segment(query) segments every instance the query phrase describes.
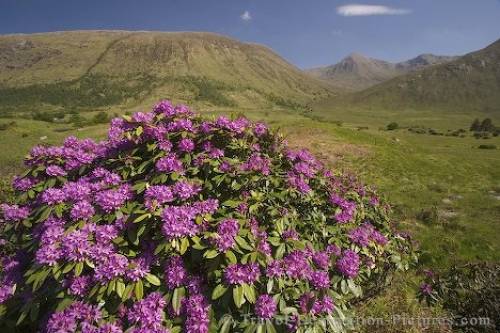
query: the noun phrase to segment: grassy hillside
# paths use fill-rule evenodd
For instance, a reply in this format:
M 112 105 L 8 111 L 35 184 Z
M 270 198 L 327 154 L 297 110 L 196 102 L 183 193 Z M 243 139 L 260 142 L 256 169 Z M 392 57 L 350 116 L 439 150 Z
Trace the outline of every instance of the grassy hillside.
M 500 113 L 500 40 L 483 49 L 466 55 L 454 61 L 444 64 L 429 67 L 388 81 L 354 94 L 332 99 L 322 105 L 330 104 L 334 107 L 346 107 L 399 110 L 442 110 L 458 112 L 464 112 L 475 111 L 487 113 Z
M 21 110 L 27 113 L 35 111 L 53 111 L 61 108 L 87 110 L 136 107 L 149 104 L 154 100 L 167 97 L 180 101 L 194 100 L 202 105 L 255 107 L 270 106 L 299 106 L 315 98 L 324 97 L 331 93 L 329 86 L 306 75 L 264 46 L 244 43 L 216 34 L 183 32 L 179 33 L 104 31 L 78 31 L 27 35 L 9 35 L 0 37 L 0 113 L 4 115 L 17 113 Z

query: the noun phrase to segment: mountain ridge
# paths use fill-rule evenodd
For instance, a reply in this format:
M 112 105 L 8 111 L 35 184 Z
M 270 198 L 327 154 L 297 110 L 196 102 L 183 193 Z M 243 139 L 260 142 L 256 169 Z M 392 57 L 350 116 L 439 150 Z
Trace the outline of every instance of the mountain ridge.
M 336 64 L 322 67 L 313 68 L 305 71 L 313 76 L 324 80 L 338 86 L 344 86 L 351 90 L 356 91 L 362 90 L 404 74 L 430 66 L 454 60 L 457 57 L 447 56 L 441 56 L 430 54 L 422 54 L 405 61 L 394 63 L 365 56 L 357 52 L 353 52 Z
M 395 110 L 441 110 L 455 112 L 469 112 L 500 113 L 500 51 L 500 38 L 484 48 L 467 54 L 452 61 L 441 64 L 433 65 L 396 77 L 358 92 L 354 92 L 325 100 L 321 104 L 326 106 L 331 105 L 341 108 L 357 108 Z
M 223 35 L 207 32 L 162 32 L 86 30 L 31 34 L 14 34 L 0 36 L 0 87 L 11 96 L 26 95 L 33 100 L 43 89 L 54 88 L 49 92 L 42 91 L 42 95 L 56 94 L 61 85 L 68 91 L 79 90 L 85 84 L 93 98 L 100 95 L 113 96 L 113 103 L 130 104 L 130 100 L 141 101 L 145 98 L 173 97 L 183 101 L 200 99 L 209 104 L 243 105 L 250 108 L 255 101 L 257 106 L 304 103 L 314 98 L 331 94 L 333 89 L 328 84 L 310 77 L 266 46 L 254 43 L 245 43 Z M 120 86 L 124 86 L 133 92 L 120 94 Z M 92 87 L 102 86 L 101 91 Z M 95 102 L 103 107 L 108 104 Z M 47 99 L 40 101 L 47 104 Z

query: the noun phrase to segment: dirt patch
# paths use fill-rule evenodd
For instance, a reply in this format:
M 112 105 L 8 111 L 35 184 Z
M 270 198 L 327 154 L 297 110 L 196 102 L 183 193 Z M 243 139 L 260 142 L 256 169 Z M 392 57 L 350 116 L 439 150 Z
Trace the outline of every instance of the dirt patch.
M 316 131 L 313 129 L 296 129 L 293 133 L 289 133 L 286 137 L 291 148 L 296 149 L 308 148 L 319 160 L 328 165 L 334 165 L 346 158 L 364 158 L 369 156 L 371 152 L 368 147 L 338 141 L 333 138 L 331 134 L 322 133 L 321 131 Z

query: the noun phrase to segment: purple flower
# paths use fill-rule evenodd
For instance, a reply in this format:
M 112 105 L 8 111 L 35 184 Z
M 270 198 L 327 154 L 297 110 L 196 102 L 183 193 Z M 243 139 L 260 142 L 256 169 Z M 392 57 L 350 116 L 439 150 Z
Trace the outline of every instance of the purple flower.
M 208 199 L 204 201 L 195 202 L 190 206 L 194 209 L 193 210 L 197 212 L 197 214 L 212 214 L 216 212 L 219 207 L 219 203 L 217 199 Z
M 128 314 L 128 320 L 133 323 L 139 324 L 141 328 L 145 328 L 150 329 L 143 332 L 155 332 L 161 328 L 162 328 L 163 316 L 163 310 L 166 304 L 166 302 L 163 297 L 159 292 L 153 292 L 143 299 L 135 303 L 129 311 Z
M 311 284 L 317 289 L 323 289 L 328 288 L 330 284 L 329 275 L 327 271 L 316 271 L 311 273 L 310 280 Z
M 173 116 L 175 113 L 174 108 L 170 101 L 166 100 L 162 100 L 162 101 L 155 105 L 153 109 L 153 112 L 158 114 L 162 113 L 166 115 L 167 116 Z
M 295 173 L 304 175 L 307 178 L 311 178 L 315 175 L 316 171 L 309 163 L 305 162 L 299 162 L 294 165 L 293 169 Z
M 263 123 L 255 123 L 253 131 L 256 136 L 259 137 L 260 137 L 266 134 L 268 130 L 266 125 Z
M 26 191 L 33 187 L 33 186 L 39 182 L 35 179 L 29 177 L 21 178 L 17 176 L 13 178 L 13 182 L 12 184 L 15 189 L 19 191 Z
M 101 313 L 97 307 L 80 301 L 75 301 L 64 310 L 62 311 L 53 313 L 49 319 L 46 328 L 46 333 L 69 333 L 77 331 L 77 327 L 81 324 L 82 327 L 91 327 L 101 319 L 102 317 Z
M 107 282 L 112 280 L 117 277 L 124 276 L 127 271 L 129 263 L 128 259 L 123 255 L 116 253 L 105 258 L 101 263 L 96 266 L 95 271 L 95 277 L 98 281 L 103 282 Z
M 61 203 L 66 200 L 66 196 L 63 190 L 54 188 L 48 188 L 41 194 L 41 198 L 42 202 L 47 204 L 50 205 L 55 205 Z
M 123 333 L 123 330 L 121 326 L 120 326 L 116 323 L 105 323 L 100 326 L 99 325 L 99 330 L 95 333 Z
M 208 302 L 204 296 L 200 294 L 189 297 L 186 302 L 186 320 L 184 328 L 184 332 L 189 333 L 208 333 L 209 325 L 210 322 L 209 317 L 209 310 L 210 306 Z
M 90 286 L 90 284 L 92 281 L 92 277 L 90 276 L 77 276 L 79 277 L 75 277 L 70 281 L 69 286 L 69 293 L 73 295 L 82 296 L 84 296 L 86 292 Z
M 132 119 L 134 122 L 148 124 L 152 122 L 154 118 L 154 113 L 148 112 L 149 113 L 140 112 L 136 112 L 132 115 Z
M 309 312 L 310 313 L 314 315 L 324 314 L 328 314 L 332 312 L 335 306 L 332 299 L 328 296 L 324 295 L 322 299 L 312 298 L 311 300 Z
M 179 151 L 186 152 L 191 152 L 194 150 L 195 146 L 194 142 L 190 139 L 186 138 L 182 138 L 184 139 L 181 139 L 178 145 Z
M 298 232 L 292 229 L 290 229 L 283 232 L 282 237 L 285 240 L 298 240 L 299 238 L 299 236 Z
M 117 189 L 113 189 L 105 190 L 98 192 L 95 196 L 95 200 L 96 204 L 102 208 L 106 212 L 111 212 L 121 207 L 131 196 L 130 187 L 127 185 L 123 185 Z
M 10 221 L 18 221 L 26 219 L 29 216 L 30 212 L 28 208 L 27 207 L 23 207 L 16 205 L 1 204 L 0 207 L 2 209 L 3 215 L 5 220 Z
M 227 283 L 234 285 L 245 283 L 252 283 L 259 279 L 261 273 L 259 265 L 255 263 L 251 263 L 249 264 L 234 264 L 230 265 L 225 269 L 224 274 L 225 279 Z
M 90 249 L 91 245 L 89 241 L 89 234 L 87 231 L 79 230 L 75 230 L 70 233 L 63 238 L 62 243 L 62 247 L 64 254 L 69 260 L 76 261 L 83 261 L 88 257 L 90 253 Z
M 150 186 L 145 192 L 145 204 L 150 210 L 154 210 L 157 206 L 165 203 L 172 202 L 174 198 L 171 187 L 162 185 L 158 185 L 154 186 Z
M 284 275 L 283 262 L 280 260 L 275 260 L 268 264 L 268 265 L 266 269 L 266 276 L 270 278 L 276 277 L 280 277 Z
M 177 172 L 181 173 L 183 171 L 183 167 L 182 162 L 178 160 L 175 154 L 170 154 L 166 156 L 159 159 L 156 163 L 156 169 L 161 172 Z
M 0 304 L 4 303 L 6 301 L 11 298 L 14 294 L 15 288 L 14 290 L 15 284 L 15 283 L 4 281 L 0 281 L 1 282 L 0 289 Z
M 336 194 L 331 194 L 330 199 L 330 203 L 340 208 L 340 212 L 338 212 L 332 217 L 339 223 L 345 223 L 350 222 L 353 218 L 355 214 L 356 210 L 356 203 L 342 198 Z
M 47 167 L 45 171 L 47 175 L 52 176 L 63 176 L 67 175 L 67 173 L 64 169 L 59 166 L 55 165 L 51 165 Z
M 226 219 L 219 223 L 217 230 L 217 238 L 214 240 L 220 252 L 225 252 L 234 246 L 235 238 L 239 230 L 239 224 L 237 220 L 231 219 Z
M 310 311 L 313 306 L 315 298 L 314 294 L 311 292 L 307 292 L 300 296 L 299 301 L 299 309 L 302 314 L 306 314 L 310 312 Z
M 172 150 L 173 146 L 171 142 L 167 140 L 161 140 L 158 144 L 158 146 L 159 148 L 167 153 L 168 153 Z
M 183 199 L 183 200 L 188 199 L 195 195 L 199 193 L 201 189 L 199 185 L 191 183 L 187 181 L 178 181 L 173 187 L 173 192 L 178 198 Z
M 388 241 L 388 239 L 383 234 L 376 230 L 373 230 L 371 234 L 371 239 L 375 242 L 380 245 L 386 245 Z
M 265 157 L 260 156 L 258 153 L 255 153 L 250 156 L 246 162 L 241 165 L 241 170 L 246 171 L 253 171 L 262 173 L 264 175 L 269 175 L 270 173 L 270 167 L 271 163 L 269 159 Z
M 420 286 L 420 292 L 424 295 L 428 295 L 432 294 L 433 289 L 431 285 L 427 283 L 422 283 Z
M 169 239 L 173 239 L 186 236 L 192 236 L 199 232 L 199 227 L 194 220 L 196 216 L 196 211 L 192 207 L 186 206 L 167 206 L 162 210 L 161 216 L 163 221 L 162 230 L 163 234 Z
M 148 274 L 150 269 L 147 260 L 144 258 L 139 258 L 135 259 L 131 259 L 130 264 L 126 274 L 127 278 L 131 280 L 132 281 L 137 281 L 143 278 Z
M 340 256 L 341 254 L 341 248 L 334 244 L 329 244 L 326 248 L 326 250 L 325 251 L 330 255 Z
M 327 252 L 319 251 L 317 252 L 315 252 L 313 256 L 313 261 L 316 266 L 321 269 L 326 270 L 328 269 L 330 262 L 330 257 L 328 253 Z
M 276 311 L 277 304 L 273 298 L 271 296 L 266 294 L 261 294 L 257 299 L 255 305 L 255 312 L 258 317 L 262 319 L 270 319 L 275 315 Z
M 361 226 L 351 231 L 348 236 L 354 243 L 360 246 L 364 247 L 368 246 L 370 241 L 371 229 Z
M 364 223 L 363 225 L 351 231 L 348 236 L 354 243 L 360 246 L 365 247 L 369 245 L 371 241 L 372 241 L 380 245 L 385 245 L 388 241 L 386 237 L 378 231 L 369 223 Z
M 81 220 L 79 219 L 85 220 L 85 221 L 90 219 L 94 215 L 95 211 L 92 205 L 87 201 L 81 201 L 76 203 L 75 203 L 72 209 L 70 214 L 72 219 L 77 220 Z
M 341 258 L 337 260 L 336 266 L 339 272 L 345 276 L 349 278 L 353 278 L 357 276 L 359 269 L 360 264 L 360 260 L 359 255 L 355 252 L 351 250 L 346 250 Z
M 169 258 L 166 265 L 165 270 L 165 278 L 168 289 L 172 290 L 178 287 L 185 285 L 187 281 L 189 275 L 185 267 L 181 256 L 174 256 Z
M 288 183 L 291 187 L 295 188 L 300 192 L 304 194 L 310 193 L 311 189 L 311 188 L 307 182 L 301 177 L 292 173 L 288 173 L 288 180 L 287 178 Z
M 310 277 L 312 270 L 306 257 L 302 252 L 298 251 L 294 251 L 283 258 L 286 275 L 294 279 L 306 279 Z
M 77 182 L 68 182 L 63 186 L 63 190 L 66 196 L 66 199 L 76 201 L 85 200 L 89 199 L 91 192 L 91 186 L 86 180 L 81 180 Z

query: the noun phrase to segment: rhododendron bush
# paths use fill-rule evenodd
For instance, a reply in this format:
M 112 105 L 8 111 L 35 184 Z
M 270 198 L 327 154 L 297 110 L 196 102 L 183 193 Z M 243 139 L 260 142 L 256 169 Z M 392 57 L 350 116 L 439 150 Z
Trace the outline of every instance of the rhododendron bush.
M 182 105 L 174 107 L 164 100 L 149 113 L 140 113 L 112 120 L 107 141 L 80 140 L 69 136 L 60 147 L 36 146 L 25 160 L 29 170 L 14 179 L 15 201 L 1 205 L 0 324 L 1 332 L 200 332 L 303 332 L 313 327 L 319 332 L 342 331 L 344 327 L 341 320 L 354 301 L 379 285 L 387 274 L 398 269 L 407 269 L 414 257 L 408 237 L 391 230 L 387 207 L 373 191 L 359 184 L 352 178 L 330 172 L 306 150 L 290 150 L 281 136 L 273 132 L 262 123 L 252 123 L 242 117 L 234 120 L 222 117 L 209 122 Z

